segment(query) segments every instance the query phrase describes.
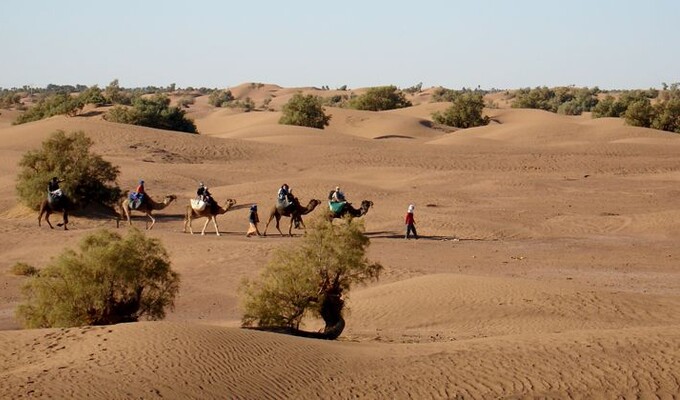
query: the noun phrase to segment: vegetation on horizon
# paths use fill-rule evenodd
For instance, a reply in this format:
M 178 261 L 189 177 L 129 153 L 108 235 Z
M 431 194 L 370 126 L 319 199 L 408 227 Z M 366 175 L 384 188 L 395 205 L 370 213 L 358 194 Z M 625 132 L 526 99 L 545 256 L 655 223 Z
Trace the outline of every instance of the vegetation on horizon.
M 296 93 L 282 108 L 282 115 L 279 121 L 280 124 L 301 126 L 322 129 L 329 125 L 331 116 L 325 114 L 322 100 L 319 96 L 309 95 L 304 95 L 300 93 Z
M 300 335 L 328 339 L 335 339 L 340 335 L 345 325 L 342 313 L 344 306 L 343 294 L 348 293 L 353 286 L 377 279 L 383 268 L 380 264 L 370 262 L 365 255 L 370 242 L 364 234 L 363 223 L 357 219 L 344 219 L 341 224 L 335 225 L 323 218 L 317 218 L 300 242 L 291 247 L 279 247 L 257 280 L 245 280 L 242 286 L 244 314 L 241 324 L 245 327 L 259 327 L 260 329 L 278 331 Z M 323 332 L 303 332 L 298 329 L 306 316 L 314 316 L 322 318 L 325 324 Z
M 521 89 L 514 93 L 514 100 L 510 106 L 514 108 L 525 108 L 538 109 L 566 115 L 579 115 L 585 112 L 589 112 L 598 102 L 597 96 L 600 91 L 597 87 L 592 88 L 558 87 L 554 88 L 542 87 L 537 87 L 533 89 L 527 88 Z
M 382 111 L 403 108 L 412 106 L 411 102 L 407 100 L 403 92 L 399 90 L 396 86 L 389 86 L 371 87 L 363 94 L 350 99 L 347 107 L 359 110 L 374 111 Z
M 42 148 L 25 153 L 19 163 L 20 170 L 17 180 L 16 188 L 20 201 L 27 206 L 37 210 L 41 202 L 45 199 L 49 180 L 53 177 L 58 177 L 64 181 L 61 185 L 62 190 L 73 205 L 80 206 L 92 202 L 107 204 L 112 204 L 121 196 L 121 190 L 115 183 L 120 170 L 99 155 L 89 152 L 94 142 L 81 131 L 68 134 L 61 130 L 52 133 L 48 139 L 42 143 Z
M 82 239 L 78 252 L 67 249 L 24 285 L 24 302 L 17 308 L 17 316 L 27 328 L 68 327 L 90 325 L 102 325 L 137 321 L 142 318 L 153 320 L 164 319 L 167 308 L 172 308 L 179 288 L 179 275 L 172 270 L 168 254 L 159 239 L 146 237 L 139 230 L 132 228 L 125 238 L 106 230 L 101 230 Z
M 198 133 L 194 121 L 185 117 L 186 112 L 177 106 L 170 106 L 170 99 L 165 95 L 159 94 L 149 98 L 138 97 L 133 100 L 132 107 L 120 106 L 116 106 L 107 112 L 105 119 L 112 122 L 123 123 L 161 129 L 178 131 L 192 133 Z

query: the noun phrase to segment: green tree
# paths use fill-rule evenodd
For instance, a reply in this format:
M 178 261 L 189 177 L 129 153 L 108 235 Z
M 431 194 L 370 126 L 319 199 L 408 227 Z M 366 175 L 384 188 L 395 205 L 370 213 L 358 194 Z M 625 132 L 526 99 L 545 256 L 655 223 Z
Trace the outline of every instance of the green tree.
M 112 204 L 121 196 L 121 190 L 115 183 L 120 170 L 99 155 L 89 152 L 94 142 L 81 131 L 67 134 L 63 131 L 57 131 L 44 141 L 40 150 L 33 150 L 26 153 L 19 163 L 20 171 L 18 176 L 16 188 L 20 199 L 27 206 L 37 209 L 46 195 L 48 181 L 55 176 L 64 180 L 61 188 L 74 205 L 84 205 L 90 202 L 97 202 L 105 204 Z
M 627 105 L 617 101 L 613 96 L 607 95 L 604 99 L 599 102 L 592 110 L 592 118 L 613 117 L 621 117 L 625 113 Z
M 362 222 L 357 219 L 344 219 L 340 225 L 335 225 L 322 218 L 315 220 L 313 229 L 307 231 L 301 242 L 293 247 L 279 247 L 257 281 L 245 281 L 243 286 L 244 294 L 243 303 L 245 311 L 242 324 L 247 327 L 256 326 L 262 329 L 279 331 L 306 336 L 328 339 L 335 339 L 340 335 L 345 325 L 342 312 L 344 306 L 343 293 L 349 292 L 354 285 L 377 279 L 382 269 L 380 264 L 370 262 L 365 255 L 370 240 L 365 236 Z M 323 333 L 301 332 L 299 327 L 304 317 L 309 315 L 321 317 L 326 325 Z
M 649 100 L 645 98 L 634 102 L 629 105 L 625 113 L 625 119 L 627 124 L 640 127 L 650 127 L 654 114 L 654 110 Z
M 162 129 L 179 131 L 193 133 L 198 133 L 194 122 L 186 117 L 186 112 L 180 108 L 175 106 L 170 106 L 170 99 L 164 95 L 159 94 L 149 98 L 145 98 L 139 97 L 134 100 L 132 108 L 127 108 L 123 106 L 118 106 L 113 108 L 105 115 L 105 119 L 112 122 L 124 123 Z
M 484 102 L 482 94 L 466 93 L 456 97 L 449 108 L 442 112 L 434 112 L 432 115 L 433 120 L 437 123 L 460 128 L 467 128 L 489 124 L 489 118 L 482 115 L 484 106 Z
M 297 93 L 282 107 L 282 115 L 279 121 L 280 124 L 303 126 L 307 127 L 323 129 L 328 126 L 331 116 L 324 114 L 323 100 L 319 96 L 309 95 L 304 95 Z
M 118 234 L 103 230 L 86 237 L 80 242 L 79 251 L 66 250 L 35 276 L 29 280 L 24 288 L 25 301 L 18 308 L 17 315 L 27 328 L 65 327 L 91 325 L 101 325 L 136 321 L 142 318 L 157 320 L 165 317 L 166 308 L 172 308 L 179 286 L 179 275 L 172 270 L 168 254 L 158 239 L 145 237 L 139 230 L 132 229 L 124 239 Z
M 359 110 L 376 111 L 390 110 L 408 107 L 412 106 L 411 102 L 406 99 L 404 95 L 397 87 L 392 85 L 393 86 L 386 86 L 369 88 L 365 93 L 350 100 L 349 107 Z
M 652 128 L 671 132 L 680 133 L 680 98 L 674 98 L 665 102 L 655 105 L 651 125 Z

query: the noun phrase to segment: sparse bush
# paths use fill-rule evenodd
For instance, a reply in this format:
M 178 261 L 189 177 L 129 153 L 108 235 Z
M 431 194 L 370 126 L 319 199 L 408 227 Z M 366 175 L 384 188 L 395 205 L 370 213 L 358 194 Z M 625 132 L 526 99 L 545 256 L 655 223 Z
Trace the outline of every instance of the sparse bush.
M 95 85 L 88 88 L 81 93 L 77 98 L 84 104 L 92 104 L 96 106 L 102 106 L 107 102 L 103 94 L 103 91 Z
M 452 102 L 462 93 L 458 91 L 452 89 L 448 89 L 440 86 L 433 91 L 431 102 Z
M 186 112 L 178 107 L 170 106 L 170 99 L 164 95 L 155 95 L 151 98 L 147 99 L 139 97 L 134 100 L 132 108 L 128 108 L 121 106 L 114 107 L 105 115 L 105 119 L 109 121 L 144 126 L 154 128 L 194 133 L 198 133 L 196 127 L 193 121 L 185 117 Z
M 131 96 L 122 89 L 119 85 L 118 79 L 114 79 L 104 90 L 104 96 L 108 102 L 108 103 L 113 104 L 130 105 L 132 101 Z
M 30 279 L 24 288 L 25 302 L 18 307 L 17 314 L 27 328 L 67 327 L 89 325 L 102 325 L 137 321 L 141 318 L 156 320 L 164 318 L 166 308 L 173 307 L 179 284 L 179 275 L 172 271 L 168 254 L 158 239 L 145 237 L 140 231 L 133 228 L 124 239 L 118 234 L 103 230 L 86 237 L 80 242 L 79 251 L 66 250 L 54 260 L 38 275 Z
M 304 95 L 297 93 L 282 107 L 282 115 L 279 121 L 280 124 L 302 126 L 321 129 L 328 125 L 331 117 L 325 114 L 321 98 L 313 95 Z
M 338 88 L 336 89 L 340 91 L 344 91 L 348 90 L 348 86 L 347 85 L 343 85 Z
M 404 92 L 411 94 L 414 94 L 419 93 L 422 91 L 422 87 L 423 83 L 421 82 L 419 82 L 419 83 L 413 86 L 403 89 L 403 93 Z
M 21 105 L 21 95 L 14 92 L 9 91 L 4 93 L 0 97 L 0 108 L 7 109 Z
M 344 301 L 341 296 L 354 286 L 377 278 L 382 269 L 381 264 L 369 262 L 365 255 L 370 240 L 364 235 L 363 225 L 359 219 L 350 220 L 346 219 L 339 225 L 335 225 L 322 218 L 315 220 L 314 229 L 307 231 L 301 242 L 293 247 L 279 247 L 275 252 L 272 259 L 262 272 L 260 278 L 255 281 L 245 281 L 243 287 L 244 293 L 243 302 L 245 311 L 242 321 L 243 326 L 255 326 L 272 329 L 281 328 L 285 331 L 300 334 L 298 330 L 304 317 L 311 315 L 323 318 L 326 326 L 322 333 L 309 333 L 305 335 L 329 339 L 335 339 L 340 335 L 345 325 L 342 316 Z
M 37 209 L 46 195 L 48 181 L 55 176 L 64 180 L 61 187 L 64 192 L 74 205 L 83 205 L 89 202 L 97 202 L 109 205 L 120 197 L 121 191 L 115 184 L 119 170 L 100 156 L 89 152 L 93 142 L 82 132 L 67 134 L 63 131 L 56 131 L 43 144 L 40 150 L 30 151 L 25 154 L 19 163 L 20 170 L 16 187 L 19 198 L 27 206 Z
M 38 269 L 26 263 L 18 262 L 12 266 L 10 270 L 12 274 L 20 276 L 31 276 L 36 275 L 39 271 Z
M 411 102 L 406 99 L 403 93 L 394 86 L 371 87 L 363 94 L 350 100 L 349 107 L 359 110 L 376 111 L 390 110 L 408 107 L 412 106 Z
M 222 107 L 234 100 L 234 97 L 231 91 L 228 89 L 226 90 L 217 90 L 212 92 L 209 96 L 208 103 L 216 107 Z
M 185 108 L 189 108 L 189 106 L 195 103 L 195 98 L 192 96 L 184 96 L 179 99 L 177 103 L 178 107 Z
M 449 108 L 442 112 L 436 112 L 432 114 L 433 121 L 437 123 L 460 128 L 467 128 L 486 125 L 489 123 L 489 117 L 482 116 L 484 105 L 482 94 L 466 93 L 457 97 Z
M 243 110 L 245 112 L 249 112 L 255 110 L 255 104 L 253 100 L 249 97 L 247 97 L 243 100 L 235 100 L 228 103 L 227 102 L 227 107 L 234 108 L 239 108 Z
M 84 103 L 78 98 L 66 93 L 57 93 L 59 94 L 50 95 L 41 99 L 38 103 L 29 108 L 26 112 L 20 115 L 14 123 L 15 124 L 21 124 L 39 120 L 57 115 L 75 115 L 84 107 Z

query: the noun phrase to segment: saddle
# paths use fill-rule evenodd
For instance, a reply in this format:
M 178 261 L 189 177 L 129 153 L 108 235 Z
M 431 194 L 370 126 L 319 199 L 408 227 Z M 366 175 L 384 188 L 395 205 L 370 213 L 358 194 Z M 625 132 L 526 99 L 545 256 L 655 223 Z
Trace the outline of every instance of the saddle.
M 146 198 L 145 198 L 144 194 L 140 194 L 136 192 L 131 192 L 128 197 L 128 201 L 129 199 L 128 205 L 129 209 L 133 210 L 137 210 L 144 202 Z
M 346 201 L 339 202 L 329 201 L 329 207 L 330 211 L 336 214 L 342 213 L 341 212 L 347 203 Z
M 208 203 L 202 199 L 191 199 L 190 202 L 192 210 L 199 211 L 199 212 L 205 210 L 206 207 Z
M 61 189 L 58 189 L 54 191 L 48 191 L 47 198 L 48 203 L 52 206 L 61 206 L 64 197 Z

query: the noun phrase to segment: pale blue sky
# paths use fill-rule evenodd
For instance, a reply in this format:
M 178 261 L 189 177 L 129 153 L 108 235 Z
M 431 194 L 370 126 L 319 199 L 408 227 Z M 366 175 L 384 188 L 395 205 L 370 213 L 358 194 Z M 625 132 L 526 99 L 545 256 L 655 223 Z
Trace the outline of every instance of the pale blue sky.
M 606 89 L 659 87 L 662 82 L 680 82 L 680 0 L 581 0 L 563 1 L 515 0 L 325 1 L 299 0 L 224 1 L 128 0 L 44 0 L 16 1 L 4 0 L 0 12 L 0 87 L 55 84 L 105 85 L 117 77 L 123 87 L 176 84 L 181 87 L 229 87 L 245 82 L 275 83 L 286 87 L 327 85 L 332 88 L 347 84 L 351 88 L 391 84 L 404 88 L 423 81 L 424 86 L 507 88 L 566 85 L 599 86 Z

